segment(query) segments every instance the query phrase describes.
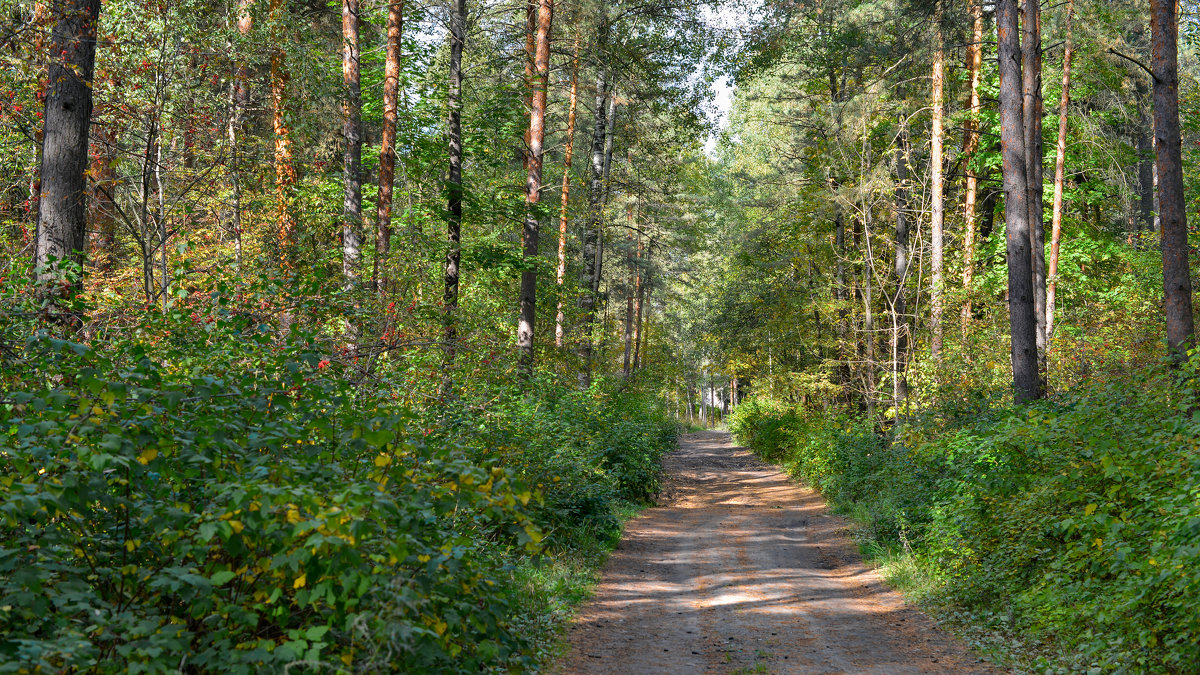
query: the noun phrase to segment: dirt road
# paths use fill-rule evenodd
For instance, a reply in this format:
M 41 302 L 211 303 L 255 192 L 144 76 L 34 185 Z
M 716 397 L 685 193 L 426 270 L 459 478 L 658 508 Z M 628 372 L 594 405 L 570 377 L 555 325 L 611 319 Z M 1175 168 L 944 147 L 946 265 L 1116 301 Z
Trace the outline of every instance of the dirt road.
M 828 514 L 819 495 L 792 482 L 776 467 L 765 465 L 743 449 L 732 446 L 728 433 L 707 432 L 685 436 L 679 449 L 666 459 L 667 483 L 661 505 L 629 522 L 622 542 L 605 567 L 596 597 L 581 611 L 569 634 L 571 650 L 563 665 L 564 673 L 642 674 L 653 673 L 994 673 L 951 636 L 937 629 L 928 617 L 909 607 L 862 562 L 842 520 Z

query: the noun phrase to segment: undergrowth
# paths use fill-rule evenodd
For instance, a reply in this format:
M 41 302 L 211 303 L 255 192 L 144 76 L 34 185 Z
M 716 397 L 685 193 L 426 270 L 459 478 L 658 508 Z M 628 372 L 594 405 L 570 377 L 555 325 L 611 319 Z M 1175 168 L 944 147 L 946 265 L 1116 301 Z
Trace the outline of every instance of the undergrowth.
M 1193 415 L 1195 378 L 1153 371 L 1138 374 L 1138 389 L 1123 383 L 1091 384 L 1035 404 L 1013 407 L 980 399 L 971 405 L 927 411 L 883 435 L 857 419 L 830 419 L 822 413 L 766 400 L 751 400 L 740 405 L 730 424 L 740 441 L 821 490 L 831 504 L 858 521 L 866 550 L 884 564 L 892 579 L 974 632 L 984 652 L 1011 665 L 1043 672 L 1188 672 L 1200 656 L 1200 502 L 1200 415 Z
M 546 379 L 524 383 L 494 376 L 442 403 L 411 405 L 401 395 L 412 372 L 379 368 L 367 380 L 353 362 L 334 354 L 319 323 L 283 329 L 245 309 L 246 296 L 214 292 L 202 310 L 149 313 L 101 340 L 86 342 L 58 338 L 30 312 L 0 330 L 0 659 L 0 673 L 41 672 L 133 673 L 404 672 L 529 671 L 546 662 L 569 606 L 578 602 L 603 553 L 618 537 L 621 514 L 657 492 L 659 457 L 674 443 L 676 428 L 653 397 L 603 381 L 584 391 Z

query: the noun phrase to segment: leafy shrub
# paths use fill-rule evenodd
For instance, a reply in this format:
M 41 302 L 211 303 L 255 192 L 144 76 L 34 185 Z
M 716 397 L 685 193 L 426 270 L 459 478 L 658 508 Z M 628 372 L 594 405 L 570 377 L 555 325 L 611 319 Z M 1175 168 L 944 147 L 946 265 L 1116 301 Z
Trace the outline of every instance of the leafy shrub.
M 1008 629 L 1042 644 L 1046 667 L 1132 671 L 1187 671 L 1200 657 L 1200 499 L 1200 415 L 1193 415 L 1195 382 L 1154 371 L 1139 374 L 1139 390 L 1115 383 L 1089 386 L 1031 406 L 977 410 L 974 416 L 935 410 L 913 419 L 886 438 L 851 420 L 835 420 L 766 400 L 741 404 L 730 425 L 741 440 L 764 457 L 780 459 L 791 471 L 821 489 L 834 506 L 853 512 L 873 541 L 884 547 L 911 550 L 918 564 L 932 572 L 944 600 L 982 615 L 1007 615 Z

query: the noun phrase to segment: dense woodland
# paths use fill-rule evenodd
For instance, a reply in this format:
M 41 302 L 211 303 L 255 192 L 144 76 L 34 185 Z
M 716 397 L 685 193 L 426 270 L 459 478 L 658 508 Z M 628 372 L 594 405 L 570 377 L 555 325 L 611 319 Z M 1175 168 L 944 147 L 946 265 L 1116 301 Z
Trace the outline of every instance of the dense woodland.
M 1189 0 L 804 0 L 756 3 L 599 0 L 488 2 L 0 0 L 0 672 L 531 672 L 553 664 L 561 629 L 628 515 L 659 492 L 659 460 L 687 427 L 726 424 L 743 443 L 809 482 L 858 523 L 860 542 L 894 582 L 1004 666 L 1041 672 L 1187 672 L 1200 658 L 1200 443 L 1191 270 L 1200 195 L 1200 10 Z M 728 111 L 712 100 L 723 87 L 733 92 Z

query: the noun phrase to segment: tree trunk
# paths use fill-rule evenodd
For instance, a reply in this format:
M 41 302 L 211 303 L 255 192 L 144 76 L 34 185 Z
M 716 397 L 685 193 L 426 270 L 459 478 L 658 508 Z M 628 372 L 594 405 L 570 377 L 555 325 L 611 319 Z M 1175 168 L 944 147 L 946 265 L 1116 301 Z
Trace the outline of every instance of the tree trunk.
M 449 162 L 447 186 L 447 239 L 448 247 L 445 262 L 445 287 L 443 301 L 443 334 L 444 348 L 443 371 L 440 397 L 444 399 L 450 395 L 453 383 L 452 372 L 457 350 L 457 318 L 461 247 L 462 199 L 463 195 L 462 166 L 463 161 L 461 119 L 462 59 L 466 29 L 466 0 L 455 0 L 451 5 L 450 28 L 450 50 L 447 129 Z
M 608 78 L 602 65 L 598 70 L 597 77 L 593 131 L 591 146 L 590 177 L 588 200 L 588 220 L 584 233 L 582 247 L 582 263 L 580 285 L 585 288 L 579 299 L 583 329 L 580 340 L 579 355 L 581 360 L 580 385 L 583 389 L 590 385 L 593 356 L 593 330 L 596 316 L 597 290 L 595 281 L 599 276 L 602 217 L 604 155 L 607 124 Z M 607 36 L 607 24 L 603 13 L 607 9 L 602 7 L 601 24 L 597 41 L 602 52 Z
M 1073 41 L 1073 8 L 1074 0 L 1067 0 L 1065 19 L 1066 40 L 1063 61 L 1062 89 L 1060 103 L 1058 134 L 1057 138 L 1050 253 L 1048 267 L 1048 284 L 1046 306 L 1046 343 L 1048 348 L 1052 344 L 1055 313 L 1055 305 L 1063 210 L 1065 175 L 1065 159 L 1070 96 L 1071 68 L 1074 48 Z
M 59 265 L 82 266 L 86 252 L 88 143 L 92 108 L 92 87 L 100 0 L 56 0 L 50 9 L 54 22 L 51 39 L 51 53 L 56 56 L 49 65 L 43 119 L 43 139 L 40 165 L 41 187 L 36 234 L 35 273 L 40 281 L 61 278 L 66 271 Z M 79 277 L 72 286 L 77 290 L 82 282 Z
M 549 65 L 550 37 L 554 0 L 540 0 L 537 17 L 535 68 L 530 112 L 528 170 L 526 185 L 526 213 L 523 231 L 523 252 L 526 268 L 522 271 L 519 295 L 520 311 L 517 334 L 518 370 L 524 378 L 532 377 L 534 367 L 534 336 L 536 312 L 536 292 L 540 215 L 538 211 L 541 189 Z
M 88 205 L 89 218 L 90 248 L 88 258 L 98 271 L 106 273 L 112 271 L 115 263 L 115 238 L 117 222 L 117 212 L 113 197 L 116 188 L 117 178 L 115 166 L 117 159 L 116 135 L 110 128 L 98 127 L 95 131 L 95 139 L 91 173 L 92 178 L 91 195 Z
M 237 0 L 237 20 L 236 24 L 240 39 L 236 47 L 232 50 L 236 63 L 234 80 L 231 93 L 231 110 L 227 128 L 227 133 L 230 149 L 230 179 L 233 197 L 232 229 L 234 237 L 236 270 L 241 271 L 243 255 L 242 195 L 240 137 L 243 131 L 244 112 L 250 103 L 249 68 L 244 53 L 253 26 L 252 9 L 252 0 Z
M 897 182 L 897 207 L 894 236 L 894 266 L 895 296 L 892 303 L 893 314 L 892 323 L 893 400 L 898 417 L 902 402 L 908 398 L 908 384 L 906 375 L 908 342 L 907 302 L 905 285 L 908 272 L 909 222 L 908 216 L 909 200 L 908 156 L 909 144 L 907 129 L 903 126 L 905 118 L 903 113 L 900 118 L 901 128 L 896 162 Z
M 634 334 L 634 320 L 636 287 L 639 283 L 637 268 L 638 262 L 635 251 L 640 250 L 640 237 L 635 249 L 635 223 L 633 213 L 633 205 L 632 200 L 627 208 L 627 218 L 629 226 L 627 259 L 629 268 L 629 281 L 626 294 L 626 309 L 623 334 L 624 342 L 623 375 L 627 380 L 631 374 L 633 345 L 636 338 Z
M 294 199 L 297 181 L 297 173 L 294 165 L 286 100 L 290 77 L 286 61 L 286 55 L 281 45 L 283 38 L 280 26 L 283 20 L 283 0 L 271 0 L 270 9 L 274 26 L 273 33 L 274 46 L 270 59 L 274 146 L 275 180 L 277 195 L 277 233 L 281 256 L 285 267 L 292 267 L 297 224 L 294 208 Z
M 1178 105 L 1178 49 L 1177 0 L 1151 0 L 1152 68 L 1154 76 L 1154 102 L 1156 162 L 1158 176 L 1166 322 L 1168 347 L 1174 362 L 1179 363 L 1187 359 L 1187 351 L 1194 343 L 1194 331 L 1188 246 L 1187 216 L 1182 174 L 1181 137 Z
M 639 253 L 638 257 L 640 261 L 636 283 L 635 316 L 633 370 L 641 370 L 643 354 L 645 350 L 646 338 L 646 325 L 643 321 L 643 311 L 648 315 L 647 302 L 647 287 L 649 280 L 649 267 L 651 248 L 647 246 L 644 250 L 639 237 Z M 643 249 L 645 254 L 643 259 Z
M 359 60 L 359 0 L 342 0 L 342 36 L 343 40 L 342 61 L 344 92 L 343 112 L 344 116 L 343 138 L 344 144 L 343 169 L 344 190 L 343 211 L 343 274 L 345 289 L 352 289 L 358 282 L 361 264 L 362 202 L 361 153 L 362 149 L 361 112 L 362 108 Z
M 376 209 L 376 249 L 372 277 L 372 287 L 382 295 L 387 289 L 387 263 L 390 250 L 392 226 L 393 195 L 396 159 L 396 143 L 399 99 L 399 86 L 404 0 L 393 0 L 389 2 L 386 26 L 386 50 L 383 89 L 383 112 L 379 164 L 379 182 Z
M 566 269 L 566 249 L 570 179 L 573 157 L 577 102 L 580 38 L 578 31 L 575 36 L 570 85 L 568 118 L 566 134 L 564 164 L 559 221 L 559 234 L 557 254 L 556 284 L 558 292 L 556 311 L 555 340 L 556 348 L 563 349 L 565 342 L 564 323 L 565 319 L 564 306 L 564 289 Z
M 1000 87 L 999 98 L 1004 186 L 1011 344 L 1011 355 L 1016 401 L 1021 402 L 1040 398 L 1042 393 L 1038 369 L 1037 338 L 1037 325 L 1034 307 L 1029 224 L 1027 160 L 1024 144 L 1021 56 L 1016 0 L 998 0 L 996 7 Z
M 834 298 L 838 306 L 838 322 L 837 326 L 838 344 L 837 357 L 839 361 L 838 372 L 843 394 L 848 404 L 852 399 L 851 392 L 851 372 L 848 352 L 849 332 L 848 290 L 846 277 L 845 264 L 846 249 L 844 216 L 839 212 L 835 218 L 835 255 L 837 259 Z
M 964 142 L 964 163 L 966 178 L 964 210 L 963 261 L 962 277 L 965 299 L 962 309 L 961 318 L 963 338 L 965 342 L 972 312 L 970 292 L 973 282 L 975 253 L 976 213 L 979 179 L 972 164 L 980 146 L 979 133 L 980 91 L 983 42 L 983 15 L 982 0 L 971 0 L 970 11 L 973 21 L 972 40 L 967 49 L 967 64 L 970 81 L 969 115 L 965 123 Z
M 935 42 L 932 77 L 931 183 L 932 200 L 931 209 L 931 312 L 930 319 L 931 341 L 931 356 L 936 360 L 940 358 L 943 338 L 942 319 L 944 296 L 943 264 L 944 216 L 943 146 L 944 142 L 943 121 L 944 107 L 943 103 L 944 73 L 945 65 L 942 26 L 943 7 L 941 0 L 937 0 L 934 20 Z
M 1024 4 L 1023 72 L 1022 77 L 1024 138 L 1026 154 L 1030 244 L 1038 368 L 1044 386 L 1046 375 L 1046 300 L 1047 290 L 1044 236 L 1043 175 L 1043 142 L 1042 119 L 1044 111 L 1042 93 L 1042 64 L 1040 2 L 1032 0 Z

